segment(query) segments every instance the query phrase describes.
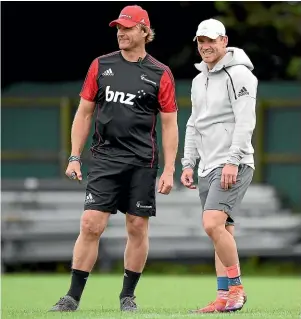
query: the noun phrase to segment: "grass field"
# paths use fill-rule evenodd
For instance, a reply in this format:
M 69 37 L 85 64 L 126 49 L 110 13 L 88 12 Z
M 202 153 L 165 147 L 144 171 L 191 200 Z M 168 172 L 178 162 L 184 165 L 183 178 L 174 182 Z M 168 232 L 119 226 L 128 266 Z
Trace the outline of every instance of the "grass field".
M 107 319 L 120 318 L 124 319 L 131 318 L 143 319 L 188 318 L 238 318 L 249 319 L 253 318 L 272 319 L 300 318 L 301 300 L 301 291 L 300 278 L 278 278 L 254 277 L 244 278 L 244 282 L 248 295 L 248 301 L 243 310 L 232 314 L 211 314 L 207 315 L 189 314 L 189 310 L 204 305 L 214 297 L 216 285 L 214 277 L 196 276 L 189 277 L 185 276 L 155 276 L 145 275 L 141 280 L 136 290 L 139 312 L 133 314 L 119 312 L 118 295 L 120 291 L 122 276 L 91 275 L 88 282 L 82 300 L 80 310 L 74 313 L 47 313 L 48 309 L 57 301 L 59 297 L 63 296 L 69 287 L 69 275 L 37 275 L 33 274 L 28 276 L 14 275 L 3 275 L 2 280 L 2 318 L 20 319 L 25 318 L 35 319 L 56 318 Z

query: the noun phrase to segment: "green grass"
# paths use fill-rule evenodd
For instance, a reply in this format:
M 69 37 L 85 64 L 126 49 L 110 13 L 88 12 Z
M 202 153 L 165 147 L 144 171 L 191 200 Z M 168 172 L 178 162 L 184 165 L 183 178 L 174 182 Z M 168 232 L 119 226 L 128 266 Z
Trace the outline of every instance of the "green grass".
M 138 305 L 140 310 L 137 314 L 120 313 L 119 309 L 118 296 L 121 288 L 122 276 L 96 275 L 91 275 L 87 284 L 81 303 L 80 310 L 74 313 L 47 313 L 48 309 L 57 301 L 59 297 L 63 296 L 69 287 L 69 275 L 33 275 L 3 275 L 2 280 L 2 318 L 20 319 L 24 318 L 37 319 L 53 318 L 110 319 L 119 318 L 123 319 L 132 318 L 142 319 L 185 318 L 227 318 L 232 317 L 246 319 L 256 318 L 269 319 L 300 318 L 301 300 L 301 286 L 299 277 L 291 278 L 287 277 L 283 278 L 252 277 L 244 278 L 243 282 L 248 294 L 248 301 L 243 310 L 232 314 L 218 314 L 200 315 L 187 313 L 191 309 L 195 309 L 199 306 L 203 306 L 215 296 L 216 281 L 214 277 L 196 276 L 156 276 L 146 275 L 142 277 L 136 291 Z

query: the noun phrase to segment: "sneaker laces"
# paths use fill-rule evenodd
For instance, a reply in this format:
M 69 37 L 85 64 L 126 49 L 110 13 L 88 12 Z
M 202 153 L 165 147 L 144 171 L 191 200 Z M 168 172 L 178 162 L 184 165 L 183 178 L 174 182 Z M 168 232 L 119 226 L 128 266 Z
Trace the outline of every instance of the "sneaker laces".
M 66 296 L 62 297 L 61 297 L 57 303 L 55 305 L 61 306 L 65 306 L 67 302 L 68 303 L 71 303 L 71 300 L 67 298 L 66 297 Z
M 241 289 L 239 288 L 234 288 L 229 291 L 228 299 L 234 300 L 239 296 Z
M 135 307 L 137 306 L 134 300 L 136 297 L 134 296 L 129 296 L 125 298 L 123 304 L 123 305 L 128 306 Z

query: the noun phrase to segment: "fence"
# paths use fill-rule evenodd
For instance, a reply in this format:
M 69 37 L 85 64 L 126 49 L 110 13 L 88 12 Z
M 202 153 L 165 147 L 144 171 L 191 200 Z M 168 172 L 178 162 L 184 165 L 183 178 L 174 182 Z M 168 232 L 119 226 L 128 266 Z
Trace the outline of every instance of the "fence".
M 21 178 L 33 176 L 40 178 L 59 178 L 64 176 L 67 159 L 70 154 L 70 131 L 72 122 L 78 103 L 78 98 L 62 97 L 11 97 L 7 96 L 2 99 L 2 178 Z M 297 98 L 289 99 L 277 99 L 259 98 L 257 108 L 257 124 L 253 141 L 255 148 L 256 169 L 254 178 L 254 182 L 263 182 L 273 185 L 285 195 L 294 207 L 301 208 L 301 186 L 300 182 L 301 172 L 301 99 Z M 181 171 L 180 160 L 183 155 L 183 149 L 186 123 L 190 113 L 190 98 L 181 95 L 178 99 L 179 109 L 179 124 L 180 140 L 177 161 L 177 169 L 176 178 L 179 179 Z M 160 121 L 158 121 L 158 142 L 161 147 L 161 134 Z M 84 161 L 87 160 L 87 151 L 92 135 L 91 133 L 84 154 Z

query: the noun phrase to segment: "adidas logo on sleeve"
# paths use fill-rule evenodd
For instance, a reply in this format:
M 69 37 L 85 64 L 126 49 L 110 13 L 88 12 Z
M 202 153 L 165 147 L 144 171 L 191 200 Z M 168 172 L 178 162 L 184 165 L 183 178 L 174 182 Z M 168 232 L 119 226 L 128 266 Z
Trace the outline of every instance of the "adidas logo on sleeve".
M 245 87 L 241 87 L 243 88 L 239 91 L 238 96 L 239 97 L 246 95 L 249 95 L 249 93 Z

